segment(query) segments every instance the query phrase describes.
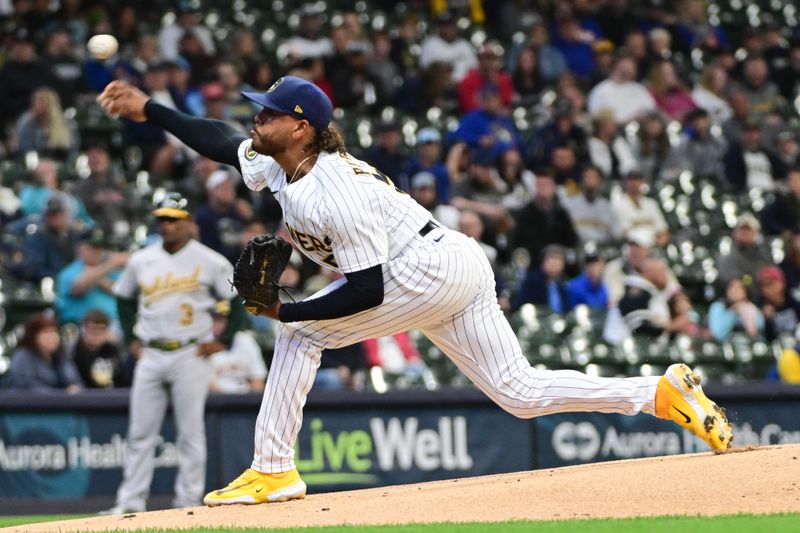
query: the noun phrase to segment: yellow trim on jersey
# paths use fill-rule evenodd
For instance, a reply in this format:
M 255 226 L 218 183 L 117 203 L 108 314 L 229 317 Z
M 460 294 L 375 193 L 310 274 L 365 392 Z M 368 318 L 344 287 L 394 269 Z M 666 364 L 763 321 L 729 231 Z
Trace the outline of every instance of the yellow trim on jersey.
M 175 208 L 163 207 L 155 210 L 151 213 L 156 217 L 166 217 L 180 219 L 186 219 L 191 216 L 189 212 L 185 210 Z
M 246 147 L 244 154 L 244 158 L 249 161 L 253 160 L 257 157 L 258 153 L 252 148 L 252 143 Z

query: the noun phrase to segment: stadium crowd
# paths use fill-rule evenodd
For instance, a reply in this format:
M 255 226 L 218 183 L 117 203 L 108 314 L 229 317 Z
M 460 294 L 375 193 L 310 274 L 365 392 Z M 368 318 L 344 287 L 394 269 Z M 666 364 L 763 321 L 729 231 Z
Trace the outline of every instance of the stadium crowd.
M 777 379 L 800 383 L 800 205 L 800 30 L 792 1 L 684 0 L 520 0 L 501 2 L 431 0 L 299 3 L 277 0 L 260 5 L 214 1 L 0 0 L 0 144 L 3 328 L 0 356 L 0 387 L 31 389 L 128 386 L 135 360 L 122 345 L 112 285 L 132 250 L 154 241 L 151 206 L 169 190 L 190 198 L 199 240 L 234 262 L 249 237 L 271 231 L 287 237 L 278 205 L 269 195 L 249 192 L 236 172 L 198 155 L 155 126 L 105 117 L 94 98 L 113 79 L 129 79 L 161 104 L 190 114 L 218 119 L 249 132 L 256 109 L 239 92 L 264 90 L 285 73 L 312 80 L 335 102 L 335 119 L 352 153 L 383 171 L 443 223 L 478 240 L 495 268 L 500 306 L 509 314 L 532 363 L 605 374 L 657 373 L 676 358 L 694 364 L 712 380 Z M 317 387 L 346 388 L 459 385 L 459 379 L 434 347 L 413 332 L 325 354 Z M 219 352 L 214 392 L 244 392 L 263 388 L 273 325 L 264 317 L 252 317 L 229 351 Z M 296 299 L 312 294 L 336 278 L 296 252 L 282 279 Z M 105 61 L 89 56 L 85 44 L 89 36 L 111 33 L 120 41 L 120 51 Z M 224 308 L 216 316 L 224 328 Z

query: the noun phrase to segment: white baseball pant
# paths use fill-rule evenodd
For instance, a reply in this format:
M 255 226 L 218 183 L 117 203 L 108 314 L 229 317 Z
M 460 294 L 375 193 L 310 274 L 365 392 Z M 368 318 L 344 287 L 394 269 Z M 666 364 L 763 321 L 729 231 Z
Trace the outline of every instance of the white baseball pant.
M 145 509 L 155 466 L 155 448 L 161 441 L 161 428 L 168 405 L 172 403 L 177 435 L 178 472 L 175 482 L 175 495 L 173 505 L 177 507 L 200 506 L 205 490 L 206 459 L 207 455 L 204 416 L 205 405 L 212 368 L 208 359 L 197 356 L 197 345 L 190 345 L 170 352 L 145 347 L 135 369 L 131 392 L 128 434 L 128 448 L 122 483 L 117 492 L 116 504 L 127 509 Z
M 461 233 L 438 227 L 426 235 L 416 237 L 401 254 L 384 265 L 385 301 L 379 306 L 342 319 L 286 323 L 280 324 L 272 365 L 256 423 L 253 469 L 270 474 L 294 469 L 294 445 L 302 423 L 302 410 L 319 365 L 322 349 L 349 345 L 365 339 L 389 335 L 402 331 L 418 329 L 443 351 L 473 383 L 503 409 L 522 419 L 560 412 L 590 411 L 633 415 L 639 412 L 654 414 L 655 393 L 659 377 L 613 378 L 592 377 L 572 370 L 538 370 L 530 366 L 511 327 L 497 304 L 493 271 L 479 245 Z M 340 279 L 311 297 L 321 296 L 345 281 Z

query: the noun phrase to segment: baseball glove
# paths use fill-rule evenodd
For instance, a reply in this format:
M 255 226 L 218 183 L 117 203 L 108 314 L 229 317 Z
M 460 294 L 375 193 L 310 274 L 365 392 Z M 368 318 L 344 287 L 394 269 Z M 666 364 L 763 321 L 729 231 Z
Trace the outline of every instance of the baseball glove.
M 292 251 L 291 245 L 280 237 L 273 235 L 264 235 L 254 237 L 250 240 L 234 266 L 233 284 L 239 294 L 245 301 L 245 307 L 251 314 L 257 314 L 274 306 L 278 301 L 280 288 L 278 281 L 290 258 Z

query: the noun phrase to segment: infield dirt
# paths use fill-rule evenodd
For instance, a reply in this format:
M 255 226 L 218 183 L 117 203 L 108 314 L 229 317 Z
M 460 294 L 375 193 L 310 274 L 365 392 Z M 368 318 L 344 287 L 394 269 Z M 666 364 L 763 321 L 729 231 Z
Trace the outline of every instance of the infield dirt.
M 744 513 L 800 512 L 800 444 L 738 449 L 719 455 L 705 453 L 601 463 L 595 464 L 373 489 L 312 495 L 303 500 L 270 505 L 185 508 L 112 517 L 103 517 L 30 525 L 5 531 L 47 532 L 129 530 L 145 528 L 250 527 L 294 527 L 357 524 L 384 524 L 572 519 L 677 515 L 714 515 Z

